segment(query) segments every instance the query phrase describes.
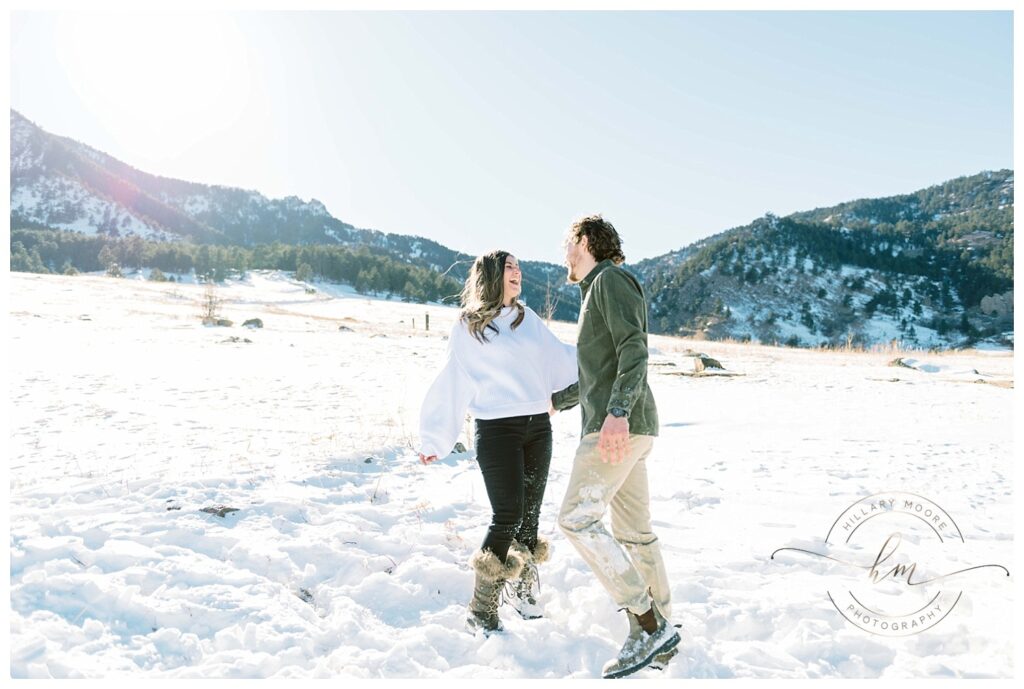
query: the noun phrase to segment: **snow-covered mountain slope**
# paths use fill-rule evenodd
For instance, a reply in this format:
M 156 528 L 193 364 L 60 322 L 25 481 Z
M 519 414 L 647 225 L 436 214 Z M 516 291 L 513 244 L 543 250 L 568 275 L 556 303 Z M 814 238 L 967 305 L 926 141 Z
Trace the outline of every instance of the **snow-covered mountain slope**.
M 175 180 L 145 173 L 82 143 L 45 132 L 12 109 L 11 114 L 12 217 L 18 221 L 59 228 L 118 235 L 135 234 L 162 239 L 184 239 L 246 245 L 279 241 L 286 243 L 365 243 L 369 235 L 331 216 L 321 202 L 314 199 L 305 202 L 295 197 L 272 200 L 255 191 Z
M 803 346 L 888 343 L 894 338 L 914 347 L 1013 346 L 1013 172 L 1003 170 L 954 179 L 910 194 L 878 199 L 863 199 L 779 218 L 771 215 L 703 239 L 679 250 L 628 265 L 646 284 L 652 331 L 718 339 L 727 338 Z M 136 235 L 163 241 L 186 240 L 248 247 L 275 242 L 292 245 L 333 244 L 361 247 L 462 280 L 472 257 L 424 238 L 356 228 L 332 216 L 319 200 L 270 199 L 255 191 L 169 179 L 144 173 L 82 143 L 47 133 L 11 110 L 11 227 L 50 227 L 114 237 Z M 523 261 L 525 300 L 537 309 L 554 302 L 556 318 L 575 320 L 578 291 L 565 283 L 565 268 L 550 263 Z M 643 228 L 621 228 L 627 241 Z
M 880 344 L 896 339 L 914 347 L 957 347 L 984 344 L 1013 347 L 1013 173 L 1007 170 L 965 177 L 899 197 L 861 200 L 780 218 L 770 214 L 751 223 L 702 240 L 682 250 L 636 265 L 651 294 L 651 321 L 655 331 L 680 333 L 714 339 L 731 338 L 792 345 Z
M 253 190 L 195 183 L 148 174 L 80 142 L 46 132 L 15 111 L 11 109 L 11 227 L 49 227 L 114 237 L 134 235 L 161 241 L 187 240 L 200 243 L 230 244 L 248 247 L 275 242 L 293 245 L 330 244 L 368 248 L 409 263 L 464 279 L 472 257 L 423 237 L 393 234 L 357 228 L 334 217 L 319 200 L 304 201 L 294 196 L 273 200 Z M 568 307 L 577 291 L 565 284 L 565 268 L 544 262 L 523 261 L 521 266 L 530 279 L 524 283 L 524 297 L 538 308 L 548 296 L 548 284 L 559 302 L 556 311 L 560 318 L 575 319 L 578 311 Z

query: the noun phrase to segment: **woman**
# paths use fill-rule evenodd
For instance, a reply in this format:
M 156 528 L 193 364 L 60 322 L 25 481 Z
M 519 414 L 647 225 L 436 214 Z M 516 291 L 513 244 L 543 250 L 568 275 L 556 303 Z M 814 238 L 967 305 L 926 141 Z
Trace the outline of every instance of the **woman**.
M 549 558 L 549 543 L 537 535 L 539 513 L 545 490 L 552 449 L 551 418 L 551 394 L 578 381 L 576 347 L 560 342 L 531 309 L 518 301 L 522 277 L 517 258 L 504 251 L 494 251 L 475 259 L 461 296 L 463 308 L 449 338 L 446 364 L 428 391 L 422 406 L 420 429 L 420 461 L 427 465 L 449 454 L 460 431 L 467 408 L 475 418 L 475 448 L 492 510 L 491 523 L 481 547 L 469 560 L 475 572 L 475 585 L 466 620 L 470 627 L 488 632 L 502 629 L 498 613 L 498 597 L 506 582 L 512 582 L 514 607 L 526 619 L 541 617 L 534 595 L 537 578 L 536 565 Z

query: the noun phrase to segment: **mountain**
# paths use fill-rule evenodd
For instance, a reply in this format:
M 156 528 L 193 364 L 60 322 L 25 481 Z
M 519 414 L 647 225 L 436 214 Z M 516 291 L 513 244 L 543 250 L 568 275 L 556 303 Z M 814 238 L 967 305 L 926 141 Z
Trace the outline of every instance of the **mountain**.
M 1012 347 L 1013 229 L 1013 172 L 1003 170 L 962 177 L 906 195 L 854 201 L 779 218 L 772 214 L 700 241 L 672 254 L 639 262 L 635 267 L 649 289 L 652 330 L 712 339 L 731 338 L 792 345 L 878 344 L 900 339 L 906 344 L 927 347 L 950 347 L 974 344 L 988 337 Z
M 711 339 L 727 338 L 803 346 L 887 343 L 894 339 L 920 347 L 954 347 L 989 341 L 1012 346 L 1013 173 L 1008 169 L 955 179 L 908 194 L 876 199 L 862 199 L 779 218 L 771 214 L 660 256 L 626 266 L 644 280 L 649 302 L 651 331 Z M 47 133 L 13 110 L 11 114 L 11 228 L 56 228 L 108 238 L 143 237 L 154 241 L 250 248 L 279 244 L 296 247 L 343 246 L 464 281 L 472 257 L 425 238 L 357 228 L 332 216 L 319 200 L 271 199 L 253 191 L 152 176 L 79 142 Z M 562 320 L 576 320 L 579 302 L 578 289 L 565 284 L 565 268 L 551 263 L 523 261 L 525 302 Z M 54 270 L 61 262 L 52 242 L 48 262 L 39 251 L 23 263 L 21 269 Z M 315 272 L 333 259 L 319 254 L 310 262 Z M 381 262 L 377 274 L 382 285 L 390 264 Z M 391 269 L 399 288 L 405 279 Z M 17 256 L 29 256 L 23 242 Z
M 49 134 L 12 109 L 11 114 L 11 185 L 12 217 L 22 221 L 57 228 L 119 236 L 129 234 L 166 241 L 181 240 L 249 246 L 261 243 L 281 242 L 291 244 L 336 243 L 387 246 L 387 237 L 378 231 L 360 230 L 331 216 L 322 203 L 315 199 L 305 202 L 295 196 L 272 200 L 254 191 L 184 181 L 147 174 L 75 140 Z
M 368 248 L 389 257 L 447 274 L 463 282 L 474 257 L 451 249 L 426 238 L 359 229 L 332 216 L 318 199 L 305 202 L 295 196 L 272 200 L 255 191 L 183 181 L 145 173 L 85 144 L 46 132 L 19 113 L 11 109 L 11 228 L 54 228 L 110 237 L 136 236 L 157 241 L 176 241 L 249 247 L 277 242 L 292 245 L 325 244 Z M 520 261 L 524 274 L 523 299 L 539 311 L 550 302 L 554 318 L 574 321 L 578 312 L 578 290 L 565 283 L 565 267 L 545 262 Z

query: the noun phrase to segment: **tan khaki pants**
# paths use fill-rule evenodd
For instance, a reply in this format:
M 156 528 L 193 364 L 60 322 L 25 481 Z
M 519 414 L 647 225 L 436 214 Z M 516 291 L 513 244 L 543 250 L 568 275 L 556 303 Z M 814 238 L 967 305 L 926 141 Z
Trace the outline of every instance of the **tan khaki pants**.
M 559 514 L 559 525 L 618 605 L 638 614 L 648 611 L 652 597 L 665 617 L 670 618 L 670 594 L 666 571 L 657 538 L 651 530 L 646 460 L 653 447 L 654 436 L 630 435 L 627 458 L 619 464 L 603 463 L 597 448 L 599 433 L 584 435 L 576 453 L 569 485 Z M 601 521 L 610 505 L 612 534 Z

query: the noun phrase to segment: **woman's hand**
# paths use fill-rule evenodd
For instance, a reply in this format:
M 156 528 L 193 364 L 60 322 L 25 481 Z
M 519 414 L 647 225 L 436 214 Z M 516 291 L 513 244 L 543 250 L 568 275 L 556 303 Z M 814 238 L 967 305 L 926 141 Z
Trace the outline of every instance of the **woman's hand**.
M 558 414 L 558 410 L 554 408 L 553 403 L 549 403 L 549 416 L 554 416 L 557 412 Z
M 427 465 L 435 461 L 438 459 L 436 455 L 427 456 L 422 453 L 419 453 L 419 458 L 422 464 Z

